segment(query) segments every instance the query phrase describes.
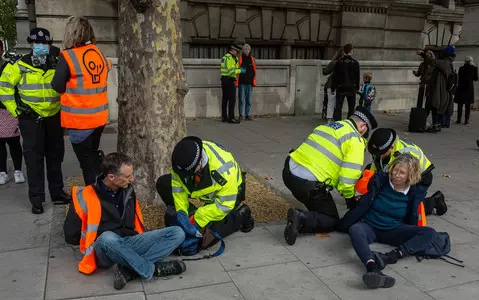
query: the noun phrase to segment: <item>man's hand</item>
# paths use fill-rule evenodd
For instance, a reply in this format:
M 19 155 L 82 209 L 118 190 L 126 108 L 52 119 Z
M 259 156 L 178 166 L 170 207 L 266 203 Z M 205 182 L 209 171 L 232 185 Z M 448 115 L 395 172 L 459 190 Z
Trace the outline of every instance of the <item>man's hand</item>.
M 246 68 L 245 70 L 242 66 L 240 69 L 241 70 L 241 74 L 245 74 L 246 72 Z

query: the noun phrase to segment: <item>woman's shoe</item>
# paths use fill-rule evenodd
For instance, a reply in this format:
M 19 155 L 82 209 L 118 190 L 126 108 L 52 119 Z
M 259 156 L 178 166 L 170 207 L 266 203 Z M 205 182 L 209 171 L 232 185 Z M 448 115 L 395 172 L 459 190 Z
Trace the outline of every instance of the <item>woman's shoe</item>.
M 16 184 L 23 183 L 25 182 L 25 178 L 22 172 L 23 171 L 17 170 L 15 170 L 14 175 L 14 179 Z

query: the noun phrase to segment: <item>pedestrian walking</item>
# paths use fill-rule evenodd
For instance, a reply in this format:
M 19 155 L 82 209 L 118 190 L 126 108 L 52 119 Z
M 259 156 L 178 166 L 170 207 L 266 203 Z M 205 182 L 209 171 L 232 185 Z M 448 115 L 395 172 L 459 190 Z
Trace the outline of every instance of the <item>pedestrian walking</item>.
M 466 56 L 464 65 L 459 68 L 458 77 L 458 85 L 455 96 L 454 101 L 457 105 L 457 119 L 456 123 L 460 125 L 462 118 L 463 107 L 465 107 L 465 118 L 464 123 L 465 125 L 469 124 L 471 106 L 474 102 L 474 81 L 478 81 L 478 69 L 473 63 L 473 58 L 470 56 Z

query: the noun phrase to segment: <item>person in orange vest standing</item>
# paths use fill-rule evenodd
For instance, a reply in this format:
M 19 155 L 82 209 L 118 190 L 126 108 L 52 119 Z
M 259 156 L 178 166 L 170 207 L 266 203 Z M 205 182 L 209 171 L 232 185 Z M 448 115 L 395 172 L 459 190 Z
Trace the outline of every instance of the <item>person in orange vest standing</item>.
M 95 44 L 96 40 L 92 27 L 85 17 L 70 17 L 67 22 L 63 43 L 64 49 L 61 53 L 52 83 L 53 89 L 61 94 L 61 125 L 68 130 L 68 135 L 83 172 L 83 176 L 86 184 L 92 184 L 96 181 L 103 152 L 98 150 L 102 133 L 108 120 L 108 109 L 107 80 L 108 74 L 111 69 L 111 63 L 102 53 Z
M 102 173 L 94 184 L 83 187 L 75 186 L 72 190 L 72 201 L 64 223 L 64 231 L 65 241 L 69 244 L 78 245 L 83 256 L 78 265 L 78 270 L 85 274 L 91 274 L 98 268 L 108 268 L 117 263 L 114 279 L 114 288 L 119 290 L 125 287 L 127 282 L 139 277 L 147 280 L 154 278 L 182 274 L 186 269 L 184 262 L 176 260 L 163 261 L 185 240 L 185 233 L 179 226 L 173 226 L 160 230 L 145 231 L 141 210 L 134 190 L 131 184 L 134 181 L 132 159 L 121 153 L 110 153 L 103 160 L 101 166 Z
M 246 72 L 239 75 L 239 79 L 235 82 L 238 87 L 238 98 L 239 118 L 241 121 L 243 114 L 243 105 L 245 108 L 244 112 L 245 114 L 245 120 L 249 120 L 252 121 L 251 114 L 251 98 L 253 87 L 257 86 L 256 85 L 256 67 L 255 58 L 250 54 L 251 50 L 251 46 L 249 44 L 245 44 L 242 51 L 243 53 L 239 58 L 239 67 L 244 68 Z

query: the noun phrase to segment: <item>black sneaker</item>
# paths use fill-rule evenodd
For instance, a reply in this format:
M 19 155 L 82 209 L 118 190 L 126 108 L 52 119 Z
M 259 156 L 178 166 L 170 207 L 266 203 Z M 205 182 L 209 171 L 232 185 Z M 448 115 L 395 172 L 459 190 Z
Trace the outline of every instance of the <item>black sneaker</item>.
M 43 206 L 42 204 L 38 205 L 32 205 L 32 213 L 35 214 L 43 214 L 44 211 Z
M 52 201 L 54 204 L 55 205 L 63 205 L 70 204 L 70 203 L 72 199 L 71 195 L 67 194 L 66 192 L 62 191 L 62 192 L 59 196 L 53 197 L 52 196 Z
M 120 290 L 124 288 L 128 282 L 132 280 L 136 277 L 137 277 L 135 273 L 133 271 L 126 267 L 121 265 L 117 265 L 114 277 L 114 282 L 113 282 L 115 290 Z
M 284 237 L 286 241 L 289 245 L 294 245 L 299 232 L 299 229 L 301 225 L 300 211 L 294 208 L 290 208 L 288 209 L 287 218 L 287 223 L 286 227 L 284 231 Z
M 364 283 L 366 284 L 368 288 L 372 289 L 383 288 L 391 288 L 395 283 L 395 278 L 392 277 L 385 274 L 378 270 L 374 270 L 376 271 L 371 271 L 364 274 L 362 278 Z
M 249 116 L 247 116 L 246 115 L 245 120 L 252 121 L 254 120 Z
M 174 275 L 178 275 L 182 273 L 186 270 L 186 266 L 184 262 L 182 261 L 176 260 L 172 260 L 170 261 L 159 261 L 155 263 L 155 269 L 154 276 L 157 277 L 165 277 Z

